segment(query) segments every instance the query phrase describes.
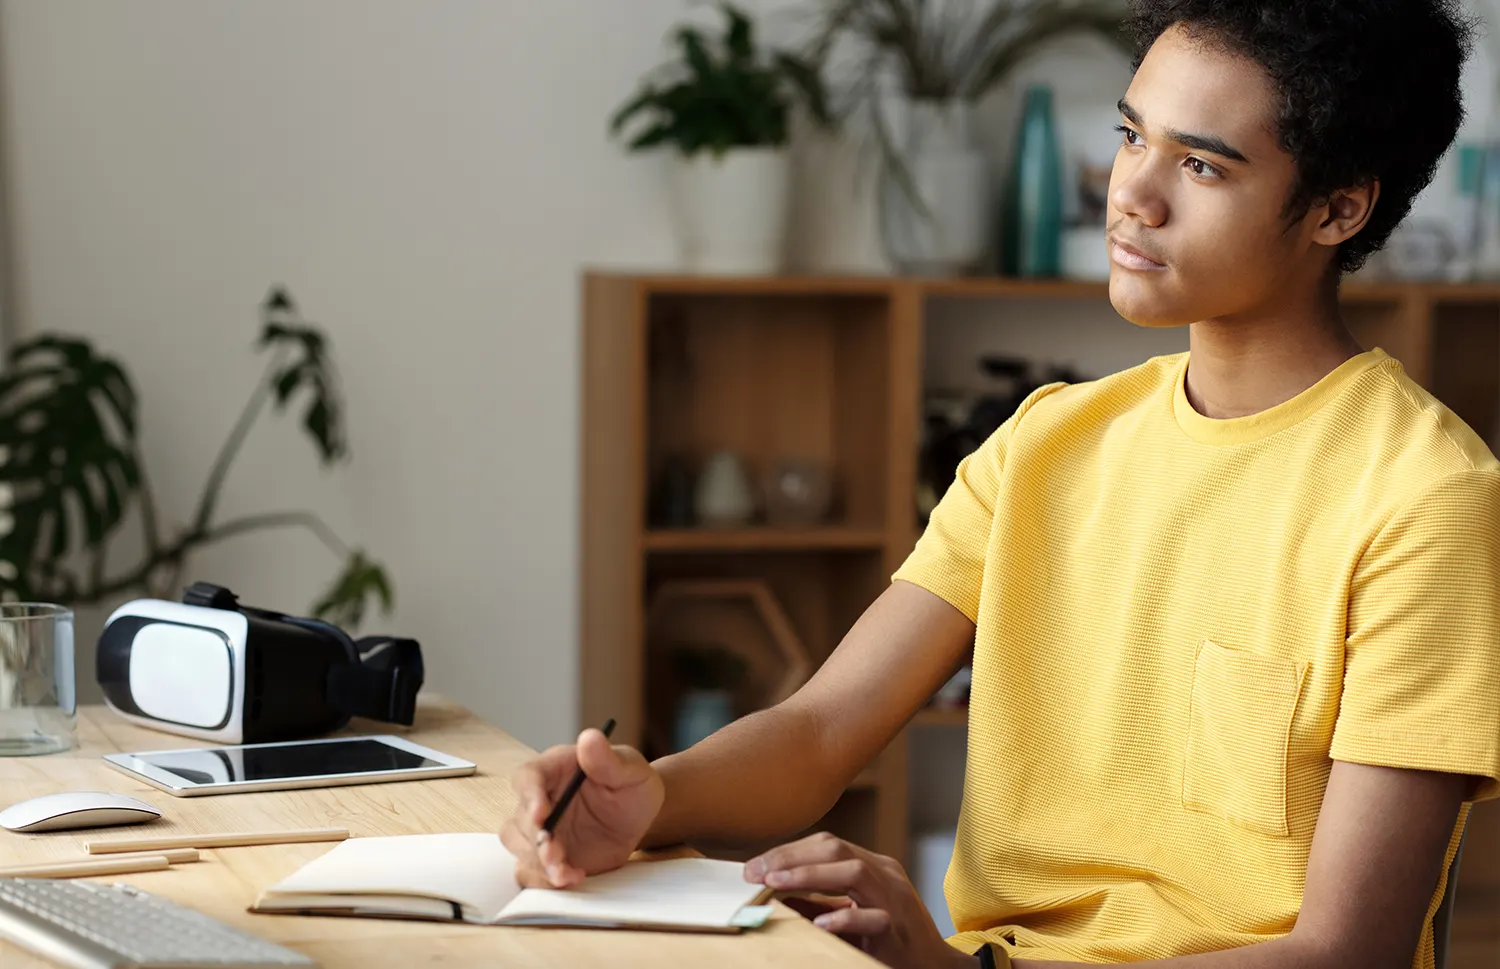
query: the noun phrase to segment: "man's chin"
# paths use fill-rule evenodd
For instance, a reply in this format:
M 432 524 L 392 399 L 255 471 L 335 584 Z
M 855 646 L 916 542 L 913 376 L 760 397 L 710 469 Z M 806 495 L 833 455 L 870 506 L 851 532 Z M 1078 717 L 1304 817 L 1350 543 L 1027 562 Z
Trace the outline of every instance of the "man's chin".
M 1171 328 L 1190 324 L 1193 320 L 1170 290 L 1166 277 L 1170 270 L 1153 271 L 1147 274 L 1128 271 L 1116 267 L 1112 269 L 1109 284 L 1110 301 L 1115 311 L 1126 320 L 1143 328 Z

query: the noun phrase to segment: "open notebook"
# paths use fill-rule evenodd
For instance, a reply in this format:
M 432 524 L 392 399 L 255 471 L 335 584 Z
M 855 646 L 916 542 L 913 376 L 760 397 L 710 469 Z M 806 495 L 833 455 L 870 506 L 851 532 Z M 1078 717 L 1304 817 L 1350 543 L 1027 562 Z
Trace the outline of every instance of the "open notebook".
M 437 919 L 501 925 L 542 925 L 731 932 L 763 923 L 770 910 L 753 907 L 770 893 L 762 887 L 744 882 L 741 864 L 697 858 L 628 863 L 620 869 L 586 879 L 582 885 L 568 890 L 520 889 L 514 878 L 514 859 L 495 834 L 461 833 L 348 839 L 259 895 L 250 910 L 257 912 Z

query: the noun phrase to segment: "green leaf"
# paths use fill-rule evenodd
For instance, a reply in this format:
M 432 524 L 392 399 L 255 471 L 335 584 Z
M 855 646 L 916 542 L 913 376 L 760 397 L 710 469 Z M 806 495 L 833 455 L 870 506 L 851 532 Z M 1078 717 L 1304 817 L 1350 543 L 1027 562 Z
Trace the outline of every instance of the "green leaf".
M 633 117 L 641 111 L 654 105 L 659 96 L 653 87 L 647 86 L 637 96 L 620 108 L 612 118 L 610 125 L 611 134 L 618 134 L 629 121 Z
M 679 29 L 677 37 L 683 50 L 685 60 L 696 76 L 700 83 L 711 84 L 715 78 L 716 72 L 713 62 L 707 51 L 701 32 L 692 27 L 684 27 Z
M 284 405 L 296 390 L 301 382 L 303 371 L 301 364 L 287 367 L 273 382 L 273 391 L 278 405 Z
M 119 472 L 114 463 L 103 469 L 100 488 L 105 506 L 105 519 L 118 521 L 123 516 L 125 497 L 133 488 Z
M 104 476 L 97 467 L 91 475 L 88 469 L 84 469 L 75 477 L 74 484 L 78 491 L 88 496 L 88 500 L 80 501 L 77 506 L 83 520 L 84 530 L 84 541 L 88 547 L 95 547 L 104 540 L 105 534 L 104 522 L 107 503 L 103 496 L 102 490 L 93 483 Z
M 268 313 L 282 311 L 295 313 L 295 306 L 288 292 L 283 287 L 273 287 L 264 304 L 264 310 Z
M 754 59 L 753 28 L 751 22 L 745 14 L 732 4 L 726 2 L 721 4 L 721 9 L 729 22 L 726 34 L 726 45 L 733 62 L 748 63 Z
M 283 410 L 300 390 L 306 389 L 311 395 L 301 422 L 317 448 L 323 463 L 328 464 L 347 456 L 347 448 L 343 420 L 343 402 L 324 335 L 314 327 L 301 321 L 288 295 L 278 290 L 266 303 L 266 316 L 259 343 L 260 347 L 284 350 L 292 359 L 272 376 L 272 388 L 277 408 Z M 273 303 L 291 317 L 289 322 L 277 322 L 270 319 Z
M 379 604 L 382 615 L 389 615 L 393 607 L 394 600 L 389 579 L 382 566 L 367 557 L 362 550 L 353 550 L 343 568 L 325 593 L 312 607 L 313 616 L 333 623 L 352 633 L 362 622 L 371 597 Z
M 335 420 L 325 399 L 317 397 L 304 415 L 304 426 L 318 444 L 325 463 L 334 460 L 337 456 L 334 449 L 332 426 Z
M 136 432 L 136 418 L 137 398 L 127 376 L 122 368 L 112 360 L 104 360 L 99 363 L 98 382 L 100 391 L 108 397 L 111 406 L 110 410 L 122 423 L 126 432 L 132 435 Z
M 46 598 L 65 574 L 65 561 L 78 551 L 101 546 L 121 523 L 141 481 L 136 458 L 137 398 L 127 374 L 115 360 L 98 355 L 86 340 L 47 335 L 20 344 L 10 355 L 11 367 L 0 381 L 0 443 L 7 449 L 0 473 L 11 497 L 2 511 L 11 518 L 11 532 L 0 536 L 0 560 L 14 567 L 0 574 L 0 597 Z
M 660 124 L 643 133 L 630 143 L 630 148 L 637 151 L 649 149 L 665 143 L 674 137 L 674 128 L 664 124 Z
M 294 337 L 294 331 L 284 325 L 273 323 L 266 323 L 257 346 L 262 349 Z

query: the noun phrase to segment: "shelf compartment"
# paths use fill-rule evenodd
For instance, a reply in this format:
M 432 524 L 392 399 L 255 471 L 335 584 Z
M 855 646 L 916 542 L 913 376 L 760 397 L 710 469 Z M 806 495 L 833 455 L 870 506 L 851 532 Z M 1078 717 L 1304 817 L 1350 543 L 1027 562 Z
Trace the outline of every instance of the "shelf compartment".
M 647 300 L 648 368 L 647 481 L 658 483 L 670 458 L 681 460 L 696 476 L 714 452 L 727 449 L 739 457 L 758 495 L 765 475 L 779 459 L 810 459 L 826 465 L 832 474 L 833 498 L 828 524 L 878 528 L 884 523 L 889 475 L 887 439 L 890 421 L 891 330 L 889 298 L 883 294 L 758 295 L 733 292 L 719 295 L 655 292 Z
M 672 719 L 687 686 L 679 681 L 672 668 L 669 652 L 677 647 L 708 647 L 720 649 L 739 658 L 744 664 L 745 678 L 733 691 L 736 718 L 773 705 L 790 696 L 812 674 L 812 664 L 808 651 L 768 584 L 758 579 L 667 580 L 654 591 L 647 617 L 647 643 L 648 737 L 653 757 L 675 750 L 671 740 Z
M 700 552 L 650 556 L 646 568 L 647 598 L 651 601 L 668 581 L 750 579 L 764 582 L 785 612 L 816 668 L 823 662 L 868 605 L 889 585 L 881 551 L 775 551 L 732 555 Z

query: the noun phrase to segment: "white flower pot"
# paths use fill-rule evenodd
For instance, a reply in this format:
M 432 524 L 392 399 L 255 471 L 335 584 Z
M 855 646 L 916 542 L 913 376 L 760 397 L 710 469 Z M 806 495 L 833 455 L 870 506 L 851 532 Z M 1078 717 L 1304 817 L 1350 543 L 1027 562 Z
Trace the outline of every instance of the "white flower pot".
M 986 254 L 991 222 L 990 181 L 986 159 L 975 146 L 972 131 L 972 107 L 968 102 L 889 99 L 885 105 L 892 130 L 893 150 L 911 181 L 904 185 L 889 163 L 883 176 L 880 197 L 882 234 L 890 259 L 903 271 L 919 274 L 944 275 L 978 270 Z
M 690 272 L 724 274 L 774 274 L 784 269 L 790 168 L 788 153 L 782 148 L 733 149 L 720 156 L 705 151 L 688 158 L 679 155 L 674 158 L 673 186 L 675 226 L 683 267 Z

